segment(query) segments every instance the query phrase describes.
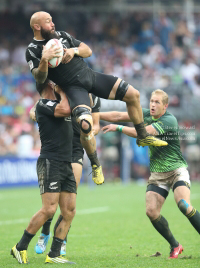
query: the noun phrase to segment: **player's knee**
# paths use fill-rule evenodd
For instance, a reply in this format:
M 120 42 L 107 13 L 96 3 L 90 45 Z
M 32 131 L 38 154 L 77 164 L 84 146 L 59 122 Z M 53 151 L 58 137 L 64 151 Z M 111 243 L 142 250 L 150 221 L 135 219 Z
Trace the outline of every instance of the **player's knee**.
M 190 204 L 189 204 L 183 199 L 182 199 L 178 202 L 177 206 L 178 204 L 178 207 L 183 214 L 186 215 L 187 213 L 188 207 L 189 209 Z
M 139 91 L 131 86 L 130 85 L 127 93 L 125 97 L 126 97 L 125 99 L 126 103 L 130 104 L 134 104 L 135 102 L 139 102 L 140 100 L 140 95 Z
M 45 213 L 48 219 L 53 217 L 56 212 L 57 206 L 53 205 L 45 208 Z
M 81 120 L 83 121 L 79 124 L 81 124 L 81 128 L 83 132 L 87 134 L 88 130 L 90 132 L 91 131 L 91 127 L 90 122 L 88 122 L 84 120 Z
M 157 212 L 155 208 L 151 207 L 147 207 L 146 210 L 146 214 L 150 220 L 154 220 L 154 219 L 158 218 L 159 214 L 159 212 Z
M 76 209 L 75 204 L 73 207 L 71 204 L 71 206 L 64 210 L 63 217 L 67 219 L 73 219 L 76 213 Z
M 75 116 L 76 120 L 80 125 L 81 130 L 84 134 L 89 135 L 89 134 L 92 130 L 92 117 L 90 109 L 86 107 L 78 107 L 73 110 L 73 116 Z

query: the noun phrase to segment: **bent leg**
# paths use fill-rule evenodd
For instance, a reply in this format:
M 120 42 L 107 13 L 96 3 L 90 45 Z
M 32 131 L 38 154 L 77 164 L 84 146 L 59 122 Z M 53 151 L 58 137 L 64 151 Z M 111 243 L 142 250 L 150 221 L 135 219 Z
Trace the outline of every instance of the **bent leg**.
M 200 213 L 191 205 L 190 198 L 190 189 L 185 185 L 184 187 L 184 185 L 176 187 L 176 183 L 174 186 L 174 197 L 179 209 L 185 215 L 196 230 L 200 235 Z
M 92 119 L 91 110 L 90 108 L 82 105 L 79 105 L 73 109 L 73 115 L 75 116 L 77 123 L 79 123 L 81 129 L 80 134 L 80 140 L 83 147 L 85 149 L 89 159 L 90 159 L 92 167 L 92 177 L 93 181 L 97 184 L 102 184 L 104 181 L 104 177 L 102 172 L 102 168 L 98 159 L 96 149 L 96 140 L 93 133 L 92 129 L 93 123 Z
M 42 208 L 32 217 L 28 226 L 24 232 L 24 233 L 21 239 L 17 245 L 17 250 L 21 251 L 27 249 L 29 244 L 31 240 L 44 223 L 55 214 L 57 207 L 60 193 L 46 193 L 42 194 Z
M 174 248 L 178 246 L 179 244 L 174 237 L 169 228 L 169 226 L 167 220 L 160 214 L 161 210 L 162 207 L 165 201 L 166 195 L 165 197 L 158 193 L 157 188 L 160 188 L 156 186 L 155 187 L 155 191 L 149 191 L 148 188 L 149 186 L 153 186 L 155 185 L 150 185 L 147 187 L 146 198 L 146 213 L 155 229 L 167 240 L 171 247 L 172 248 Z M 150 189 L 153 190 L 153 188 Z

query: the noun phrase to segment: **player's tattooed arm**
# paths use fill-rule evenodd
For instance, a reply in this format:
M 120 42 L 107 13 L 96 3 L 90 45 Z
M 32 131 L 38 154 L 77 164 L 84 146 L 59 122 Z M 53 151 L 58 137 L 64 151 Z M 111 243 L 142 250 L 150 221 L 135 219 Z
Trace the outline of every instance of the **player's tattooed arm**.
M 48 75 L 48 61 L 55 57 L 58 57 L 58 54 L 61 52 L 61 48 L 55 47 L 55 45 L 53 45 L 49 48 L 43 47 L 42 56 L 41 61 L 40 59 L 40 63 L 38 67 L 38 68 L 33 69 L 32 73 L 36 81 L 37 82 L 41 84 L 44 83 Z
M 40 71 L 39 67 L 34 69 L 33 69 L 32 73 L 37 83 L 41 84 L 44 83 L 47 78 L 48 74 L 48 67 L 46 72 L 44 71 Z

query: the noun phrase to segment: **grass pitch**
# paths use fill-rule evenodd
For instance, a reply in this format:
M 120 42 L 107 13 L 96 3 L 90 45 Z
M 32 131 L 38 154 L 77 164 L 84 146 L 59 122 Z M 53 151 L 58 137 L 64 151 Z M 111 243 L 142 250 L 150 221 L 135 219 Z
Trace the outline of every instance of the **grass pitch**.
M 153 267 L 157 268 L 164 267 L 192 267 L 190 268 L 200 267 L 200 239 L 199 235 L 193 228 L 190 223 L 182 214 L 178 209 L 171 193 L 163 207 L 162 214 L 168 221 L 171 229 L 176 238 L 184 246 L 184 252 L 180 255 L 179 259 L 171 260 L 168 259 L 170 249 L 168 244 L 155 230 L 145 214 L 145 185 L 141 186 L 134 184 L 125 185 L 119 184 L 106 184 L 99 186 L 90 187 L 81 185 L 78 190 L 77 201 L 77 214 L 74 220 L 68 237 L 67 250 L 67 255 L 68 259 L 77 263 L 74 267 L 80 268 L 133 267 L 149 268 Z M 28 188 L 18 189 L 0 189 L 0 267 L 13 268 L 21 266 L 10 254 L 10 248 L 18 242 L 32 215 L 40 209 L 41 201 L 38 188 Z M 43 267 L 47 267 L 44 263 L 46 254 L 38 255 L 33 251 L 40 232 L 31 241 L 28 250 L 28 255 L 30 263 L 28 267 L 32 268 Z M 191 191 L 191 199 L 194 207 L 200 211 L 200 184 L 193 183 Z M 159 257 L 149 257 L 159 251 L 162 255 Z M 53 232 L 53 226 L 58 215 L 58 211 L 52 223 L 51 229 Z M 63 266 L 63 264 L 53 264 L 49 266 L 56 267 Z M 48 244 L 47 251 L 48 252 L 51 243 Z

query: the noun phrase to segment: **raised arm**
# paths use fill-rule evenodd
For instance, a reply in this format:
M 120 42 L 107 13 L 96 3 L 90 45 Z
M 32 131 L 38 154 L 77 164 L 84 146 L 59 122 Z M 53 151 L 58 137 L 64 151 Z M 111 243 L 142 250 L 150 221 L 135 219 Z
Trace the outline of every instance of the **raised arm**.
M 100 120 L 111 122 L 131 122 L 131 120 L 127 112 L 120 112 L 115 111 L 111 112 L 100 112 Z

